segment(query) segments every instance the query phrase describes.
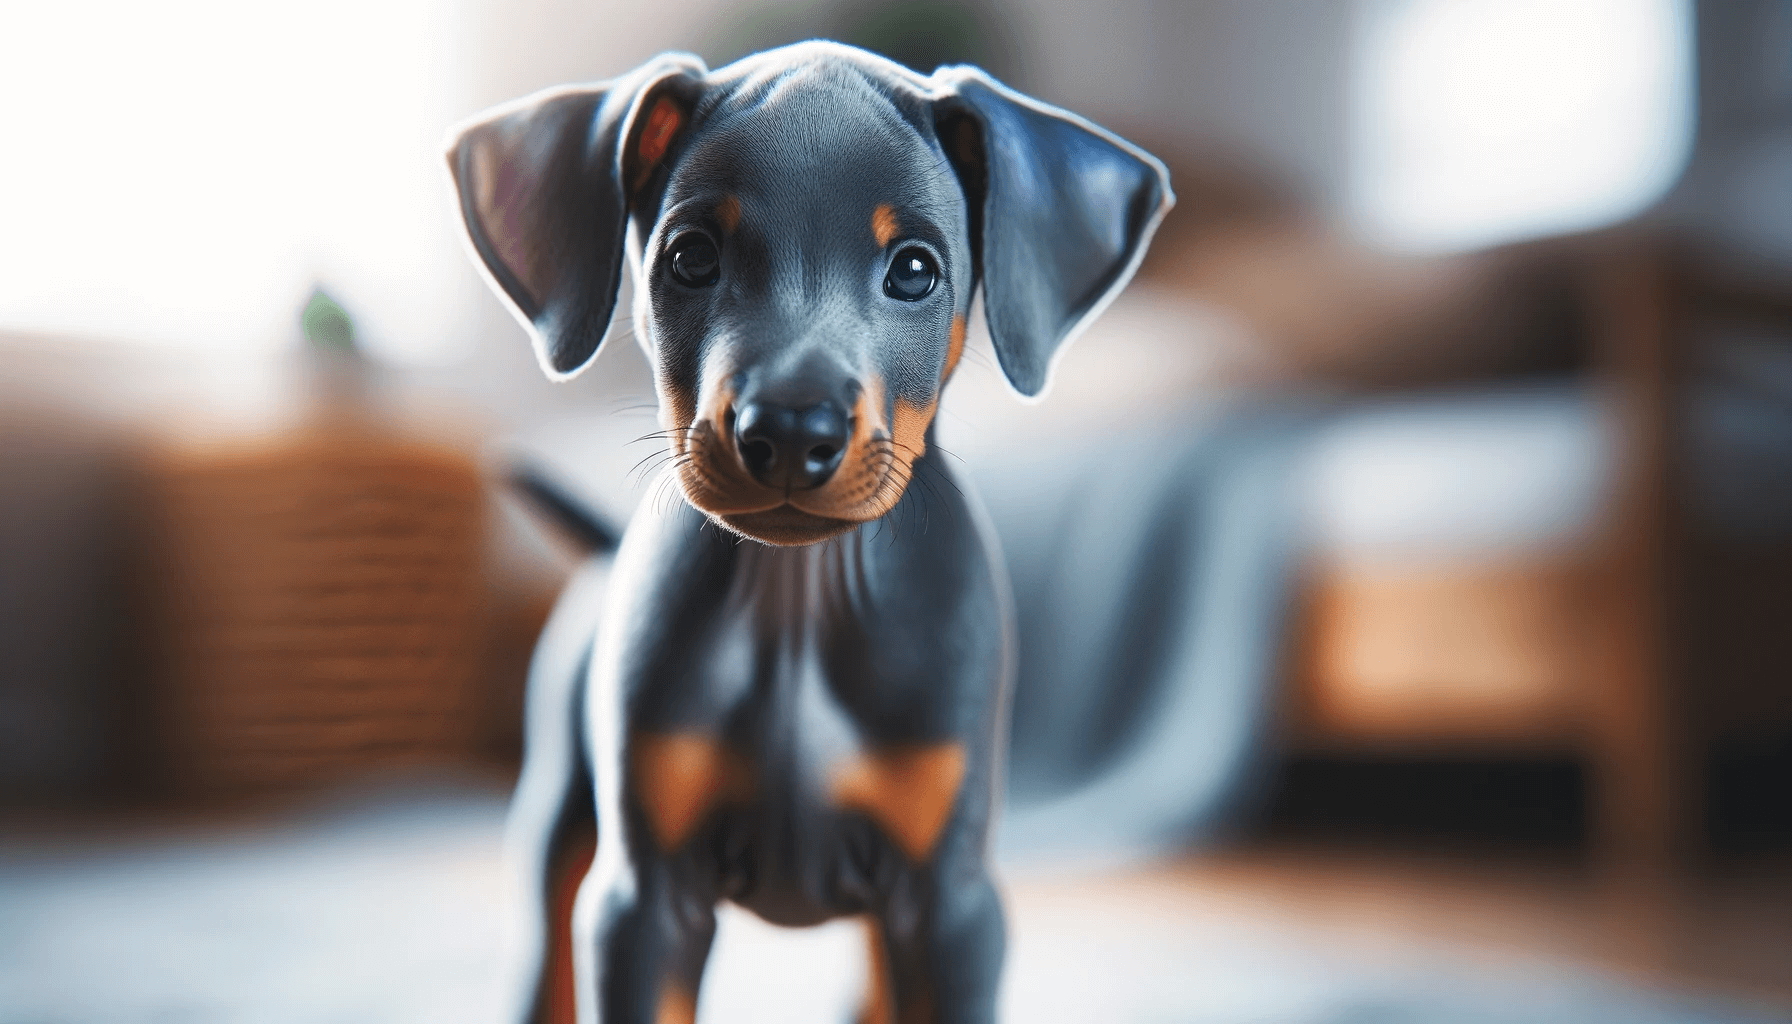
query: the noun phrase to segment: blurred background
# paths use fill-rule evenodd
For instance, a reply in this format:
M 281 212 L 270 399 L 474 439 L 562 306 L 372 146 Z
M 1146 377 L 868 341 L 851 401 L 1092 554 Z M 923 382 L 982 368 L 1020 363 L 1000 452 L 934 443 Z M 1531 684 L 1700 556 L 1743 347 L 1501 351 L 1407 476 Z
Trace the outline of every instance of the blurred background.
M 514 497 L 506 474 L 524 463 L 619 524 L 651 488 L 653 394 L 640 350 L 615 338 L 577 381 L 552 385 L 463 252 L 441 154 L 448 124 L 538 87 L 615 76 L 668 48 L 722 62 L 815 35 L 853 41 L 921 69 L 964 60 L 1127 136 L 1165 159 L 1180 197 L 1136 282 L 1064 360 L 1050 401 L 1024 407 L 1008 394 L 980 337 L 947 394 L 939 437 L 992 507 L 1020 599 L 1021 661 L 1002 852 L 1013 934 L 1005 1011 L 1013 1021 L 1792 1021 L 1792 3 L 1785 0 L 899 0 L 618 2 L 342 0 L 246 5 L 179 0 L 158 5 L 13 3 L 1 16 L 0 305 L 0 1021 L 489 1021 L 500 1006 L 505 897 L 497 834 L 520 752 L 521 689 L 534 636 L 584 552 Z M 846 1020 L 864 972 L 850 931 L 786 933 L 731 913 L 705 985 L 704 1020 Z

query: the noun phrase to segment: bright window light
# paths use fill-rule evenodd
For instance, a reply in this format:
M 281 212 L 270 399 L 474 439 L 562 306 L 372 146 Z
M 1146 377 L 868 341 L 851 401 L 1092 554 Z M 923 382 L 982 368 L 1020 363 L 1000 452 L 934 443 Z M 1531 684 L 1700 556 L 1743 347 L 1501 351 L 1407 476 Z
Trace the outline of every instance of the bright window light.
M 0 330 L 27 330 L 204 351 L 266 351 L 294 343 L 299 310 L 318 281 L 355 313 L 368 348 L 387 359 L 432 361 L 452 354 L 465 329 L 463 257 L 453 233 L 441 145 L 444 127 L 456 113 L 449 66 L 455 6 L 419 0 L 311 0 L 305 4 L 116 0 L 98 3 L 26 3 L 9 10 L 0 37 L 0 119 L 8 140 L 0 171 Z
M 1362 5 L 1352 100 L 1354 154 L 1349 199 L 1353 220 L 1370 239 L 1393 248 L 1418 251 L 1454 250 L 1600 226 L 1636 213 L 1661 196 L 1679 174 L 1690 149 L 1692 130 L 1692 28 L 1688 0 L 1371 0 Z

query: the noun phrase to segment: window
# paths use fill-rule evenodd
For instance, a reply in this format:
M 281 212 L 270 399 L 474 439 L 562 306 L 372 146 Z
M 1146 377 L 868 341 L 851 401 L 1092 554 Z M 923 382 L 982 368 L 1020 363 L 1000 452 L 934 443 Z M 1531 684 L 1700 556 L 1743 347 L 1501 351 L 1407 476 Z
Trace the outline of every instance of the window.
M 320 0 L 299 4 L 116 0 L 97 4 L 29 3 L 9 11 L 0 41 L 0 119 L 8 136 L 0 183 L 6 198 L 0 222 L 0 327 L 198 350 L 268 351 L 296 340 L 298 314 L 314 283 L 321 283 L 353 311 L 371 351 L 400 361 L 439 360 L 465 341 L 465 259 L 455 239 L 442 147 L 444 126 L 453 119 L 451 14 L 424 0 Z
M 1412 252 L 1455 250 L 1599 226 L 1637 213 L 1663 194 L 1680 172 L 1690 149 L 1692 130 L 1692 28 L 1688 0 L 1364 0 L 1360 15 L 1351 108 L 1353 154 L 1349 199 L 1351 218 L 1371 241 Z

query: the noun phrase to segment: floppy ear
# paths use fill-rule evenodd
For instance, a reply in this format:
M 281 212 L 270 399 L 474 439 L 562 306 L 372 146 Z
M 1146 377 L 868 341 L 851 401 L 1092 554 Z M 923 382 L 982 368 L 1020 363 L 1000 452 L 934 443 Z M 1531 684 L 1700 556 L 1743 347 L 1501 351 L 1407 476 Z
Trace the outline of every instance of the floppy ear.
M 1141 262 L 1150 237 L 1175 201 L 1164 166 L 1153 156 L 1079 117 L 1014 92 L 973 66 L 944 67 L 934 73 L 936 129 L 969 202 L 973 248 L 984 290 L 985 313 L 997 358 L 1011 385 L 1024 396 L 1038 397 L 1047 385 L 1054 356 L 1118 294 Z
M 605 83 L 548 90 L 492 110 L 451 131 L 448 155 L 469 240 L 494 285 L 528 329 L 544 372 L 553 379 L 571 378 L 591 360 L 608 332 L 619 286 L 630 205 L 664 180 L 666 156 L 686 128 L 706 68 L 696 56 L 668 53 L 623 77 Z

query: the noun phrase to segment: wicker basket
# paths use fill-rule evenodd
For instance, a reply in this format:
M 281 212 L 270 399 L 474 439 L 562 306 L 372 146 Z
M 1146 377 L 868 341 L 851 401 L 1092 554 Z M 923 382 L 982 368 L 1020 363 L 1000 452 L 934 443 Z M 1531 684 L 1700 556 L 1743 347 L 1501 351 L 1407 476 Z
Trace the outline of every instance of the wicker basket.
M 180 791 L 216 794 L 306 788 L 407 765 L 465 761 L 483 744 L 480 694 L 483 491 L 477 468 L 461 451 L 394 438 L 366 425 L 310 429 L 251 446 L 170 445 L 152 457 L 146 525 L 151 538 L 150 617 L 159 650 L 154 729 L 167 779 Z

